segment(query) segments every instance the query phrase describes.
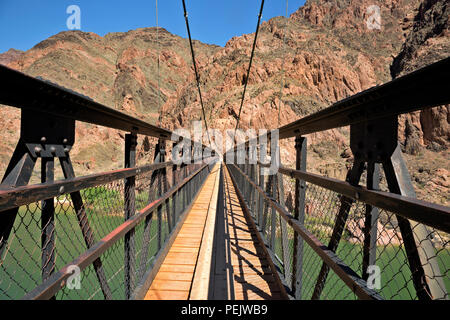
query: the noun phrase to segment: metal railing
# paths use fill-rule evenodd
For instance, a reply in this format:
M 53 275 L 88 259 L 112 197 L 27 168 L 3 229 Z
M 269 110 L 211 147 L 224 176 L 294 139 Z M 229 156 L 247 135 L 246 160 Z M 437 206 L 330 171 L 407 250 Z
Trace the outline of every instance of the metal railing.
M 450 208 L 417 199 L 397 139 L 398 121 L 396 115 L 450 103 L 447 75 L 450 71 L 450 57 L 408 75 L 343 100 L 324 110 L 279 128 L 279 137 L 283 139 L 295 137 L 296 162 L 294 169 L 280 166 L 276 174 L 268 174 L 269 159 L 260 159 L 267 151 L 262 152 L 266 139 L 253 138 L 229 151 L 226 159 L 236 156 L 236 152 L 245 152 L 246 156 L 237 158 L 246 159 L 240 164 L 227 164 L 243 208 L 253 219 L 282 283 L 293 299 L 449 299 L 450 283 Z M 307 172 L 307 138 L 302 135 L 350 125 L 350 147 L 354 156 L 354 161 L 345 182 Z M 269 139 L 270 152 L 275 163 L 280 157 L 280 146 Z M 380 178 L 385 182 L 387 190 L 380 186 Z M 365 179 L 366 187 L 359 185 Z
M 145 294 L 184 220 L 195 198 L 217 158 L 213 157 L 179 165 L 166 160 L 166 141 L 180 138 L 168 130 L 154 126 L 97 103 L 86 97 L 51 83 L 28 76 L 0 65 L 0 103 L 20 108 L 22 113 L 20 138 L 0 186 L 0 299 L 140 299 Z M 70 155 L 75 139 L 75 121 L 82 121 L 130 132 L 125 135 L 125 168 L 76 178 Z M 155 147 L 154 164 L 136 166 L 137 134 L 159 139 Z M 37 160 L 41 161 L 41 184 L 28 185 Z M 54 181 L 55 159 L 59 160 L 65 179 Z M 192 155 L 196 147 L 207 148 L 198 143 L 190 151 Z

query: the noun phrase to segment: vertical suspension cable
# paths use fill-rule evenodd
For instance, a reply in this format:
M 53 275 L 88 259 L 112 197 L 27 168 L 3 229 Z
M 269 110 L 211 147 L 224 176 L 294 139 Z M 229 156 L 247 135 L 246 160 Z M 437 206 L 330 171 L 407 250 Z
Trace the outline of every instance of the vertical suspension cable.
M 158 101 L 158 108 L 159 112 L 158 125 L 161 126 L 162 116 L 161 104 L 160 83 L 160 55 L 159 34 L 158 13 L 158 1 L 156 0 L 156 29 L 157 49 L 157 55 L 158 53 L 157 60 L 157 81 Z
M 185 0 L 182 0 L 186 25 L 189 41 L 191 53 L 194 69 L 196 80 L 198 90 L 200 101 L 202 112 L 203 117 L 207 134 L 210 146 L 211 148 L 212 146 L 211 141 L 209 133 L 205 111 L 202 97 L 200 85 L 200 81 L 196 63 L 194 50 L 189 26 L 188 16 L 186 8 Z
M 285 16 L 287 20 L 285 24 L 285 29 L 283 39 L 283 47 L 285 59 L 283 59 L 281 73 L 282 71 L 282 77 L 279 95 L 278 118 L 278 123 L 277 127 L 280 127 L 281 115 L 282 92 L 285 84 L 285 71 L 286 51 L 286 36 L 288 29 L 289 20 L 288 15 L 288 0 L 286 0 L 286 11 Z
M 245 97 L 246 90 L 251 68 L 252 62 L 254 55 L 260 24 L 261 19 L 264 5 L 264 0 L 262 0 L 257 23 L 255 35 L 250 58 L 249 65 L 247 72 L 247 75 L 245 81 L 243 93 L 240 106 L 236 125 L 234 133 L 234 136 L 236 136 L 236 132 L 238 128 L 240 120 L 240 117 Z

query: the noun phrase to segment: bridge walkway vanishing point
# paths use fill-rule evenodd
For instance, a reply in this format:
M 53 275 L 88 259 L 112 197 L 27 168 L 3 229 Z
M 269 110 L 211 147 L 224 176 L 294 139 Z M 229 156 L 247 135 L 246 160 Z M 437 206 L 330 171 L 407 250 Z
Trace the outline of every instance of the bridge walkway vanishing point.
M 255 300 L 282 299 L 281 290 L 275 280 L 264 253 L 249 219 L 242 210 L 241 206 L 227 168 L 218 163 L 214 167 L 201 189 L 176 238 L 149 289 L 144 300 L 164 300 L 168 299 L 193 300 L 215 299 L 226 300 Z

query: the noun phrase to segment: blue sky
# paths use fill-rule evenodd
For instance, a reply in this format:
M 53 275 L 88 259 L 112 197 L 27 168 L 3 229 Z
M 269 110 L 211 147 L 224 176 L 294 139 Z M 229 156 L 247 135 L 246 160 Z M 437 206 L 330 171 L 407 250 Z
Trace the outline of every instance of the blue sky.
M 155 0 L 129 0 L 123 1 L 107 0 L 41 0 L 37 1 L 27 0 L 0 0 L 0 52 L 7 51 L 10 47 L 26 51 L 41 41 L 59 32 L 68 30 L 66 23 L 69 16 L 66 12 L 67 7 L 71 5 L 78 5 L 81 10 L 81 30 L 97 33 L 102 36 L 109 32 L 125 32 L 129 30 L 156 25 Z M 206 43 L 215 44 L 223 46 L 230 38 L 255 31 L 258 11 L 262 0 L 186 0 L 192 37 Z M 181 0 L 158 0 L 158 7 L 159 25 L 176 34 L 186 38 L 186 31 Z M 286 0 L 266 0 L 263 13 L 264 21 L 276 16 L 284 15 L 286 8 Z M 305 0 L 288 0 L 289 15 L 304 4 Z

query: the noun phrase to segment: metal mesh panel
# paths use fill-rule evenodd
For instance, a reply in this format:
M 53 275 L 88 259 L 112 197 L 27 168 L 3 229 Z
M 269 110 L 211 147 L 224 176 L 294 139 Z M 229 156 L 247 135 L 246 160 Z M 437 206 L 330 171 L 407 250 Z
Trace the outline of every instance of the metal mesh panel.
M 373 264 L 380 269 L 380 288 L 374 288 L 384 299 L 400 299 L 409 300 L 418 298 L 413 279 L 417 270 L 412 273 L 409 263 L 410 252 L 406 252 L 405 245 L 396 214 L 378 209 L 378 218 L 366 223 L 366 213 L 374 209 L 362 202 L 348 199 L 335 192 L 306 182 L 303 226 L 325 245 L 329 245 L 334 232 L 341 235 L 335 252 L 340 259 L 361 277 L 367 277 L 370 272 L 362 273 L 369 264 Z M 292 284 L 295 268 L 300 268 L 300 272 L 296 279 L 301 299 L 319 298 L 324 299 L 357 299 L 357 297 L 347 285 L 331 270 L 318 282 L 323 262 L 310 246 L 299 237 L 300 247 L 299 261 L 294 267 L 294 231 L 289 225 L 283 226 L 278 212 L 273 224 L 272 209 L 264 199 L 264 211 L 252 213 L 264 237 L 266 243 L 275 255 L 274 262 L 279 268 L 289 288 L 293 289 Z M 430 287 L 433 286 L 434 298 L 448 299 L 448 294 L 450 287 L 450 260 L 449 235 L 410 221 L 412 232 L 425 276 Z M 283 174 L 278 180 L 277 196 L 273 199 L 283 205 L 287 211 L 294 215 L 296 181 L 292 178 Z M 243 180 L 242 174 L 233 166 L 229 166 L 240 188 L 246 192 L 247 188 L 254 188 L 248 182 Z M 371 232 L 377 236 L 364 250 L 365 238 L 369 239 Z M 272 196 L 272 189 L 266 188 L 267 178 L 266 176 L 264 187 L 269 196 Z M 247 173 L 245 166 L 240 165 L 240 169 Z M 368 252 L 372 252 L 372 262 Z M 271 235 L 276 235 L 273 242 Z M 341 233 L 337 226 L 341 225 Z M 343 210 L 347 204 L 348 210 Z M 257 220 L 262 215 L 262 221 Z M 367 259 L 365 265 L 363 259 Z
M 65 266 L 79 256 L 94 244 L 125 222 L 125 199 L 130 197 L 131 193 L 125 194 L 125 180 L 118 180 L 80 191 L 81 203 L 67 193 L 53 199 L 54 211 L 54 220 L 50 219 L 44 224 L 42 219 L 43 201 L 20 207 L 12 230 L 0 260 L 0 299 L 19 299 L 43 282 L 43 268 L 47 276 Z M 100 256 L 101 265 L 112 299 L 126 299 L 125 286 L 129 280 L 132 293 L 151 267 L 157 253 L 164 245 L 181 214 L 193 199 L 197 186 L 206 179 L 209 172 L 207 167 L 163 203 L 135 227 L 129 240 L 132 244 L 129 275 L 127 274 L 125 265 L 125 237 L 120 238 Z M 200 168 L 202 164 L 192 164 L 174 172 L 168 167 L 164 175 L 162 170 L 138 174 L 135 179 L 134 198 L 135 212 L 140 211 L 190 174 Z M 71 289 L 65 284 L 56 295 L 56 299 L 105 299 L 93 264 L 81 272 L 80 289 Z

